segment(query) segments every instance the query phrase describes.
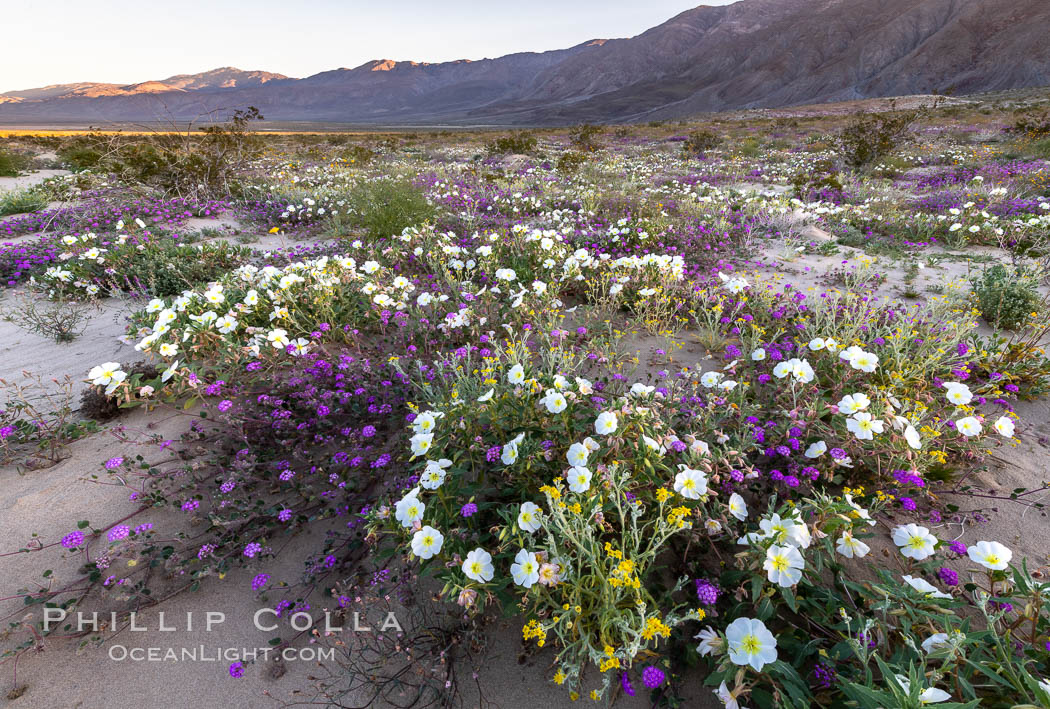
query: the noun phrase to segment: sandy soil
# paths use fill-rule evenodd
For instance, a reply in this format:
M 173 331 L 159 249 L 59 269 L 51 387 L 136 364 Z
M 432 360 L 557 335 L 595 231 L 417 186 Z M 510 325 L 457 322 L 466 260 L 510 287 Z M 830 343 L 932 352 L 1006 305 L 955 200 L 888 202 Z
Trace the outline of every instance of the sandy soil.
M 254 569 L 231 573 L 225 580 L 207 579 L 196 593 L 185 593 L 138 617 L 144 632 L 124 631 L 101 646 L 80 648 L 72 641 L 49 638 L 43 651 L 30 653 L 19 659 L 16 678 L 12 664 L 0 666 L 0 709 L 68 707 L 108 709 L 115 706 L 244 708 L 277 705 L 310 696 L 316 667 L 310 662 L 256 662 L 238 681 L 227 676 L 227 662 L 136 662 L 111 660 L 111 650 L 119 657 L 123 648 L 209 648 L 263 648 L 275 633 L 256 630 L 251 618 L 261 605 L 247 589 Z M 157 446 L 124 443 L 114 435 L 118 427 L 174 439 L 188 424 L 188 418 L 163 411 L 135 411 L 68 448 L 68 457 L 52 468 L 21 473 L 11 465 L 0 469 L 0 553 L 19 549 L 37 532 L 49 544 L 85 518 L 98 525 L 136 511 L 124 487 L 102 470 L 102 462 L 112 456 L 141 454 L 153 461 L 163 454 Z M 127 304 L 108 300 L 82 336 L 72 344 L 59 345 L 0 320 L 0 377 L 17 378 L 23 370 L 58 377 L 82 378 L 90 366 L 105 361 L 133 361 L 139 355 L 120 341 Z M 476 685 L 464 676 L 465 706 L 479 706 L 478 689 L 498 706 L 571 706 L 564 691 L 546 681 L 553 655 L 548 651 L 519 664 L 520 620 L 512 619 L 493 628 Z M 987 523 L 948 519 L 933 530 L 940 537 L 968 542 L 991 538 L 1008 544 L 1034 566 L 1046 565 L 1050 520 L 1039 510 L 1017 503 L 989 497 L 959 500 L 965 510 L 986 503 Z M 1045 462 L 1050 452 L 1050 401 L 1020 404 L 1020 445 L 996 449 L 986 471 L 975 472 L 971 481 L 985 494 L 1001 496 L 1018 487 L 1038 487 L 1047 475 Z M 74 578 L 80 558 L 54 550 L 0 558 L 0 600 L 43 583 L 42 571 L 51 569 L 53 584 Z M 845 249 L 833 256 L 766 253 L 763 277 L 818 288 L 823 274 L 855 251 Z M 644 373 L 684 366 L 705 367 L 703 348 L 690 341 L 667 361 L 665 338 L 633 337 L 628 347 Z M 944 262 L 943 267 L 924 269 L 916 286 L 919 291 L 965 275 L 966 263 Z M 721 704 L 697 681 L 686 688 L 686 706 L 713 709 Z M 173 530 L 186 522 L 180 514 L 148 512 L 135 519 Z M 207 610 L 225 614 L 225 623 L 208 633 L 200 621 Z M 19 600 L 0 601 L 0 616 L 22 617 Z M 886 291 L 890 294 L 904 273 L 902 264 L 887 264 L 891 276 Z M 616 705 L 630 709 L 648 706 L 641 690 L 634 699 L 624 697 Z M 176 632 L 160 631 L 158 614 L 163 611 Z M 296 575 L 297 561 L 288 568 L 266 568 L 270 573 Z M 351 692 L 345 703 L 368 703 L 367 695 Z M 197 617 L 193 631 L 185 630 L 187 612 Z M 222 230 L 232 234 L 238 225 L 225 223 Z M 17 687 L 22 694 L 9 700 L 6 694 Z M 1041 493 L 1040 500 L 1050 503 L 1050 493 Z M 200 226 L 215 226 L 215 220 L 205 220 Z M 1 306 L 12 306 L 10 294 Z
M 50 177 L 60 176 L 70 174 L 70 171 L 61 169 L 46 169 L 34 171 L 17 177 L 0 177 L 0 192 L 25 188 L 39 183 Z

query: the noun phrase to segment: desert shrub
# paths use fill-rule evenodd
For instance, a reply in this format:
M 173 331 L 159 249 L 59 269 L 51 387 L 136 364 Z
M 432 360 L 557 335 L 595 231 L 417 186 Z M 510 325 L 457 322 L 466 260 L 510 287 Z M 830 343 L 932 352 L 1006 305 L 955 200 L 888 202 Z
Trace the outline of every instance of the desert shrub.
M 164 236 L 155 236 L 146 232 L 136 235 L 122 235 L 109 242 L 96 234 L 87 234 L 86 238 L 66 237 L 63 242 L 69 256 L 61 265 L 48 268 L 38 280 L 39 284 L 53 294 L 59 293 L 81 298 L 92 298 L 116 291 L 160 297 L 171 296 L 219 278 L 247 261 L 254 252 L 249 249 L 221 241 L 198 244 L 183 244 Z
M 162 133 L 146 136 L 108 136 L 97 133 L 78 138 L 60 150 L 58 155 L 74 170 L 87 169 L 104 171 L 118 175 L 124 181 L 157 189 L 169 194 L 185 197 L 227 196 L 237 191 L 235 182 L 251 161 L 261 153 L 263 145 L 261 140 L 251 129 L 252 122 L 263 119 L 257 108 L 252 107 L 244 110 L 235 110 L 226 122 L 199 127 L 199 132 L 191 131 Z
M 28 213 L 40 210 L 47 206 L 48 200 L 41 190 L 30 188 L 0 192 L 0 216 L 5 216 Z
M 76 417 L 72 406 L 74 381 L 70 376 L 46 381 L 40 376 L 23 372 L 24 379 L 19 382 L 0 379 L 0 464 L 16 461 L 27 469 L 50 467 L 63 459 L 65 448 L 69 443 L 97 430 L 94 422 L 81 420 Z
M 87 326 L 90 316 L 90 306 L 74 298 L 66 298 L 60 290 L 46 302 L 41 302 L 31 294 L 23 294 L 20 301 L 14 308 L 6 309 L 3 314 L 5 319 L 16 324 L 21 328 L 48 338 L 60 343 L 72 342 L 83 333 Z
M 797 172 L 791 177 L 791 184 L 794 190 L 795 197 L 804 201 L 809 201 L 811 193 L 829 192 L 840 195 L 842 194 L 844 187 L 841 177 L 831 160 L 819 160 L 808 169 Z
M 1012 269 L 996 263 L 970 282 L 982 316 L 992 325 L 1008 329 L 1015 329 L 1027 323 L 1031 314 L 1037 310 L 1040 298 L 1035 279 L 1021 269 Z
M 0 147 L 0 177 L 15 177 L 27 169 L 30 163 L 30 159 L 26 156 L 22 154 L 8 149 L 4 147 Z
M 69 140 L 61 145 L 56 151 L 58 158 L 71 170 L 75 172 L 94 169 L 99 167 L 107 150 L 108 139 L 100 134 L 94 133 L 84 136 L 78 136 Z
M 560 155 L 556 163 L 556 167 L 558 171 L 571 174 L 577 172 L 588 160 L 587 154 L 583 152 L 567 151 Z
M 522 154 L 529 154 L 536 150 L 537 144 L 537 139 L 533 133 L 522 131 L 496 138 L 488 143 L 486 147 L 487 152 L 491 155 Z
M 754 158 L 758 156 L 762 153 L 762 147 L 758 138 L 752 137 L 743 139 L 735 151 L 743 157 Z
M 848 124 L 836 135 L 836 145 L 847 166 L 857 170 L 869 165 L 891 154 L 909 141 L 912 126 L 920 116 L 920 111 L 891 111 L 886 113 L 868 114 L 856 114 Z
M 359 167 L 369 164 L 376 156 L 376 153 L 372 149 L 359 145 L 352 145 L 341 150 L 340 156 L 344 161 L 353 165 Z
M 683 144 L 683 151 L 691 155 L 702 156 L 707 152 L 716 148 L 721 144 L 723 138 L 710 129 L 699 129 L 690 132 Z
M 1008 129 L 1009 132 L 1037 138 L 1044 138 L 1050 136 L 1050 109 L 1037 109 L 1030 107 L 1022 110 Z
M 597 139 L 605 132 L 603 127 L 590 124 L 581 124 L 570 129 L 569 134 L 569 139 L 572 146 L 576 149 L 585 152 L 593 152 L 597 150 L 601 147 Z
M 1031 146 L 1031 152 L 1038 157 L 1045 160 L 1050 160 L 1050 136 L 1033 142 Z
M 373 239 L 388 238 L 399 234 L 406 228 L 421 225 L 436 216 L 437 211 L 427 198 L 424 192 L 406 179 L 382 178 L 361 183 L 351 189 L 347 199 L 347 218 L 352 225 L 363 230 L 367 236 Z

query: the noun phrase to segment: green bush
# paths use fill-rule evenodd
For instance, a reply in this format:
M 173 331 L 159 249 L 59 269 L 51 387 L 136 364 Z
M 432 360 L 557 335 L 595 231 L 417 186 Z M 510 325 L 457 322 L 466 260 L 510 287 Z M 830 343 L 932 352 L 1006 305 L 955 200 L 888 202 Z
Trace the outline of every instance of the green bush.
M 345 161 L 352 164 L 356 167 L 364 166 L 373 160 L 376 155 L 375 151 L 366 147 L 358 145 L 352 145 L 341 151 L 340 157 Z
M 0 216 L 28 213 L 42 209 L 47 206 L 47 201 L 38 191 L 31 189 L 21 189 L 0 194 Z
M 1035 110 L 1034 108 L 1027 108 L 1021 110 L 1013 125 L 1008 128 L 1008 132 L 1040 138 L 1050 137 L 1050 109 Z
M 370 238 L 377 239 L 399 235 L 407 227 L 420 225 L 436 216 L 436 209 L 427 199 L 424 193 L 407 180 L 393 179 L 380 179 L 362 183 L 354 188 L 349 197 L 351 220 L 352 225 L 363 229 Z
M 8 150 L 4 148 L 0 148 L 0 177 L 13 177 L 17 176 L 27 168 L 30 161 L 27 156 Z
M 996 264 L 971 281 L 971 286 L 978 302 L 978 307 L 985 320 L 994 326 L 1009 329 L 1015 329 L 1027 322 L 1031 313 L 1037 309 L 1040 299 L 1035 280 L 1027 273 L 1020 269 L 1009 269 L 1001 264 Z
M 519 132 L 513 134 L 499 137 L 488 143 L 486 147 L 487 151 L 490 155 L 521 154 L 529 154 L 536 150 L 537 144 L 537 139 L 533 134 L 526 132 Z
M 722 141 L 721 137 L 713 131 L 709 129 L 700 129 L 690 132 L 686 140 L 683 144 L 683 151 L 691 155 L 702 156 L 707 152 L 717 147 Z
M 920 111 L 892 111 L 887 113 L 871 114 L 857 114 L 845 128 L 840 131 L 836 138 L 836 145 L 846 164 L 853 169 L 859 169 L 876 162 L 894 152 L 910 140 L 911 127 L 920 116 Z
M 604 127 L 588 124 L 583 124 L 573 127 L 569 132 L 569 136 L 570 142 L 575 148 L 584 152 L 593 152 L 597 150 L 601 147 L 597 140 L 604 131 Z
M 556 165 L 557 170 L 568 173 L 573 173 L 579 170 L 582 165 L 587 162 L 588 157 L 585 153 L 570 151 L 562 154 L 558 159 Z

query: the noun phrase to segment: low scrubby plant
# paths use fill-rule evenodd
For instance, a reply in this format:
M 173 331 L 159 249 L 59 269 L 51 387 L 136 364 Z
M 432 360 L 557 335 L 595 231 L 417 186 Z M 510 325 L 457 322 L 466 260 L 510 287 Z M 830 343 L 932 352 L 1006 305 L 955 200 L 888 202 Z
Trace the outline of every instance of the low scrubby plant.
M 691 131 L 682 145 L 684 153 L 695 156 L 702 156 L 711 150 L 713 150 L 721 144 L 722 140 L 720 136 L 712 130 L 704 128 Z
M 0 146 L 0 177 L 16 177 L 28 168 L 30 160 L 27 156 L 4 147 Z
M 487 152 L 491 155 L 524 154 L 529 154 L 535 151 L 537 146 L 537 140 L 534 134 L 524 131 L 498 137 L 489 142 L 486 147 Z
M 885 113 L 865 114 L 858 114 L 836 135 L 836 143 L 840 153 L 847 166 L 854 169 L 860 169 L 873 164 L 890 155 L 909 141 L 913 125 L 920 116 L 919 111 L 890 111 Z
M 1020 269 L 1008 267 L 1002 264 L 997 264 L 988 268 L 970 282 L 980 311 L 985 320 L 994 326 L 1012 330 L 1020 327 L 1027 323 L 1039 307 L 1040 299 L 1036 281 L 1027 273 Z

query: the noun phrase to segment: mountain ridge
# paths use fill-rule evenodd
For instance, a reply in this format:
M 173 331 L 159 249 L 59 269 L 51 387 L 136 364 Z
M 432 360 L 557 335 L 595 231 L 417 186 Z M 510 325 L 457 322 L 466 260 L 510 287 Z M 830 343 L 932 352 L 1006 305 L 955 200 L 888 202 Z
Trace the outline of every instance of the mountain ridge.
M 338 68 L 297 79 L 261 71 L 243 71 L 230 67 L 125 86 L 84 82 L 0 94 L 0 121 L 193 119 L 203 114 L 254 105 L 270 120 L 397 124 L 410 123 L 539 125 L 589 121 L 612 122 L 678 118 L 706 112 L 759 107 L 765 108 L 910 94 L 988 91 L 1050 85 L 1050 44 L 1044 40 L 1050 25 L 1050 2 L 1039 0 L 743 0 L 730 5 L 693 7 L 631 38 L 590 40 L 565 49 L 516 53 L 493 58 L 437 62 L 374 59 L 350 69 Z

